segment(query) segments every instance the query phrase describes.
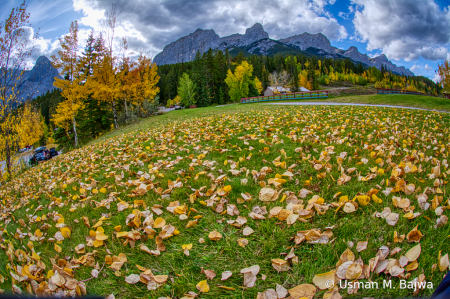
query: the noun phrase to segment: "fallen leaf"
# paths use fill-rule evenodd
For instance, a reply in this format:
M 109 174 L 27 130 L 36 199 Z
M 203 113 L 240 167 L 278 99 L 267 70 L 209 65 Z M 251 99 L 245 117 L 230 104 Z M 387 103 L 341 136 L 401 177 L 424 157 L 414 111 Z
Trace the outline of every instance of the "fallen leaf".
M 210 232 L 208 236 L 211 240 L 216 241 L 220 240 L 222 237 L 222 235 L 220 233 L 215 230 L 211 232 Z
M 277 270 L 278 273 L 290 270 L 290 268 L 287 261 L 282 259 L 272 259 L 272 265 L 275 270 Z
M 363 250 L 367 249 L 368 241 L 359 241 L 357 244 L 357 248 L 355 249 L 359 252 L 363 251 Z
M 316 288 L 314 285 L 308 284 L 302 284 L 293 288 L 288 291 L 292 298 L 295 299 L 305 298 L 309 299 L 313 299 L 314 296 L 316 292 Z
M 413 261 L 417 260 L 421 253 L 421 248 L 420 244 L 418 244 L 406 252 L 405 257 L 409 259 L 408 260 L 409 262 L 413 262 Z
M 232 272 L 230 271 L 225 271 L 221 273 L 223 274 L 222 275 L 221 279 L 222 281 L 226 280 L 230 277 L 232 276 Z
M 407 234 L 406 238 L 408 242 L 414 242 L 418 243 L 421 239 L 423 237 L 422 233 L 418 230 L 418 226 L 417 226 Z
M 210 288 L 207 282 L 207 280 L 203 280 L 199 282 L 196 286 L 197 290 L 202 293 L 206 293 L 209 292 Z
M 320 289 L 322 290 L 331 288 L 334 286 L 335 282 L 335 276 L 336 270 L 333 270 L 326 273 L 320 274 L 315 275 L 313 279 L 313 283 Z
M 259 265 L 253 265 L 253 266 L 246 268 L 243 269 L 239 272 L 243 274 L 244 274 L 244 281 L 243 285 L 246 287 L 253 287 L 255 284 L 257 278 L 256 276 L 259 272 L 260 268 Z

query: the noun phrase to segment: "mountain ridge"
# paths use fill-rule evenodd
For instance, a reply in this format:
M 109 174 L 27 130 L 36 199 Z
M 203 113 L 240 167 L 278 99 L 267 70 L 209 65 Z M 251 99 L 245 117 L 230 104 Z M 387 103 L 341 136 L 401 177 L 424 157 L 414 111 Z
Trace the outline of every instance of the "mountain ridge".
M 58 71 L 54 68 L 49 59 L 45 56 L 40 56 L 31 70 L 24 70 L 22 77 L 17 84 L 18 88 L 18 97 L 19 101 L 25 101 L 29 99 L 33 99 L 40 95 L 44 94 L 48 91 L 55 89 L 56 87 L 53 86 L 54 78 L 56 77 L 60 78 Z
M 307 32 L 278 40 L 270 39 L 268 34 L 260 23 L 256 23 L 251 27 L 246 29 L 245 35 L 237 33 L 223 37 L 221 37 L 212 29 L 199 29 L 165 46 L 163 50 L 154 57 L 154 62 L 159 65 L 186 62 L 193 60 L 198 50 L 201 53 L 206 52 L 210 48 L 214 50 L 223 50 L 227 49 L 230 51 L 236 48 L 242 48 L 252 54 L 263 55 L 269 54 L 274 47 L 286 49 L 297 49 L 300 51 L 309 51 L 328 58 L 348 58 L 356 62 L 360 62 L 368 66 L 373 66 L 380 69 L 383 64 L 388 70 L 401 75 L 414 76 L 414 73 L 402 66 L 398 66 L 393 63 L 383 54 L 372 58 L 365 54 L 360 53 L 356 47 L 352 46 L 346 50 L 340 49 L 332 46 L 328 38 L 321 33 L 311 34 Z

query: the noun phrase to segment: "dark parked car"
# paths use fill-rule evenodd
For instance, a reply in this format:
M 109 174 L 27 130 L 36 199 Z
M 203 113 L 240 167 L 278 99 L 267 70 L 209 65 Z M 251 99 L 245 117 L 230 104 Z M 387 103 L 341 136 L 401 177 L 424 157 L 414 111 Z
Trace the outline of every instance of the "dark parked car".
M 47 150 L 45 146 L 41 146 L 43 147 L 38 147 L 34 152 L 34 156 L 36 157 L 37 161 L 43 161 L 48 160 L 50 155 L 48 150 Z
M 49 151 L 50 155 L 50 158 L 52 158 L 58 155 L 58 153 L 54 147 L 52 149 L 51 147 Z

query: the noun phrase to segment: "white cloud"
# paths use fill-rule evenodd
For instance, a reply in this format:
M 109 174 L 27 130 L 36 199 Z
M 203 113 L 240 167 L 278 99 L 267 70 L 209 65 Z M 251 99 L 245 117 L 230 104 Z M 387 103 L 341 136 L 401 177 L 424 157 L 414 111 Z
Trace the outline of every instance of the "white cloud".
M 433 68 L 427 64 L 425 64 L 424 69 L 428 71 L 431 71 Z
M 431 80 L 434 81 L 436 83 L 440 82 L 441 78 L 438 73 L 435 73 L 435 75 L 433 79 Z
M 410 69 L 412 72 L 415 72 L 423 67 L 419 66 L 421 65 L 418 65 L 414 64 Z
M 384 54 L 391 59 L 402 59 L 409 61 L 422 57 L 428 60 L 436 60 L 443 59 L 447 56 L 450 37 L 450 31 L 443 28 L 450 28 L 450 16 L 449 7 L 441 10 L 438 5 L 431 0 L 422 0 L 418 1 L 400 0 L 395 1 L 383 0 L 352 0 L 352 3 L 357 5 L 353 21 L 356 32 L 360 40 L 367 43 L 367 50 L 382 49 Z
M 149 50 L 152 55 L 156 55 L 166 45 L 198 29 L 214 29 L 219 36 L 225 36 L 236 33 L 242 33 L 257 22 L 261 23 L 269 34 L 270 38 L 277 39 L 307 32 L 314 34 L 320 32 L 332 40 L 347 39 L 347 31 L 325 10 L 325 6 L 334 4 L 335 0 L 287 0 L 283 1 L 269 0 L 228 1 L 218 0 L 211 1 L 185 0 L 157 0 L 139 1 L 115 0 L 116 5 L 121 12 L 118 19 L 119 23 L 116 33 L 116 37 L 127 36 L 130 40 L 130 48 L 135 51 L 139 48 Z M 111 1 L 93 0 L 73 0 L 73 6 L 75 10 L 84 14 L 80 21 L 81 25 L 93 28 L 97 31 L 102 30 L 101 20 L 111 5 Z

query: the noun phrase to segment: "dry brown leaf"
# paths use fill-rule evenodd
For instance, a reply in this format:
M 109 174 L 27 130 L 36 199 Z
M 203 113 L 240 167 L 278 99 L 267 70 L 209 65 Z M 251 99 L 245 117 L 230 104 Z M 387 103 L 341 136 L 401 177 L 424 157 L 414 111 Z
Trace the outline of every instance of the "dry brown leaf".
M 239 245 L 239 246 L 243 247 L 247 246 L 249 242 L 248 240 L 244 238 L 241 238 L 237 240 L 237 241 Z
M 129 284 L 135 284 L 140 281 L 140 276 L 136 274 L 132 274 L 128 276 L 125 279 L 125 281 Z
M 327 289 L 334 286 L 335 282 L 336 282 L 335 277 L 336 270 L 333 270 L 326 273 L 320 274 L 315 275 L 313 279 L 313 283 L 320 289 L 322 290 Z
M 439 268 L 441 272 L 445 271 L 449 269 L 449 259 L 448 254 L 445 254 L 445 255 L 441 257 L 441 252 L 439 252 Z
M 276 287 L 276 291 L 278 298 L 285 298 L 288 294 L 288 290 L 286 289 L 281 285 L 277 284 Z
M 243 274 L 244 274 L 244 284 L 243 282 L 244 287 L 253 287 L 255 284 L 257 278 L 256 276 L 259 272 L 260 268 L 259 265 L 253 265 L 253 266 L 246 268 L 243 269 L 239 272 Z
M 368 241 L 359 241 L 357 244 L 357 248 L 355 249 L 359 252 L 363 251 L 363 250 L 367 249 Z
M 221 279 L 222 281 L 226 280 L 230 277 L 232 276 L 232 272 L 230 271 L 225 271 L 221 273 L 223 274 L 222 275 Z
M 341 279 L 346 279 L 346 274 L 348 269 L 353 263 L 353 261 L 347 261 L 338 266 L 336 273 L 337 277 Z
M 348 267 L 348 268 L 345 275 L 346 279 L 351 280 L 357 279 L 357 278 L 361 276 L 362 272 L 362 267 L 359 263 L 355 262 Z
M 391 213 L 389 214 L 385 217 L 385 218 L 388 225 L 394 226 L 397 222 L 399 218 L 399 214 L 395 213 Z
M 390 275 L 396 277 L 404 273 L 404 269 L 395 265 L 391 267 L 390 267 L 389 271 Z
M 414 242 L 418 243 L 423 236 L 421 232 L 418 230 L 418 226 L 417 226 L 407 234 L 406 238 L 408 242 Z
M 417 260 L 421 253 L 421 248 L 420 244 L 418 244 L 406 252 L 405 257 L 409 259 L 408 260 L 409 262 L 413 262 L 413 261 Z
M 316 292 L 316 288 L 314 285 L 308 284 L 302 284 L 290 289 L 289 288 L 289 293 L 293 299 L 298 299 L 302 298 L 313 299 Z
M 249 227 L 245 227 L 243 230 L 243 234 L 244 236 L 248 236 L 254 233 L 253 229 Z
M 208 279 L 212 280 L 216 275 L 216 273 L 212 270 L 204 270 L 204 273 Z
M 272 265 L 275 270 L 277 270 L 278 273 L 290 270 L 290 269 L 289 265 L 287 261 L 282 259 L 272 259 Z
M 220 233 L 215 230 L 211 232 L 210 232 L 208 236 L 211 240 L 216 241 L 220 240 L 222 237 L 222 235 Z

